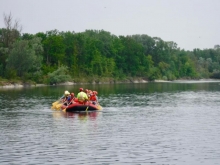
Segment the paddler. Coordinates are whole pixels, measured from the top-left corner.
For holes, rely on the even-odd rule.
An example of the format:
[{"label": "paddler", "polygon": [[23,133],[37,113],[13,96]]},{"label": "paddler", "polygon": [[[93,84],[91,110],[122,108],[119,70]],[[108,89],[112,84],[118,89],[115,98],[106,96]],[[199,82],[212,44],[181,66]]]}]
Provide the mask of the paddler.
[{"label": "paddler", "polygon": [[69,105],[69,103],[70,103],[72,99],[71,100],[71,96],[69,92],[70,91],[65,91],[64,94],[63,101],[63,105]]},{"label": "paddler", "polygon": [[77,95],[78,102],[81,104],[85,104],[88,100],[88,96],[87,95],[83,90],[83,88],[79,88],[79,93]]},{"label": "paddler", "polygon": [[91,103],[95,105],[98,104],[98,97],[97,96],[98,92],[97,91],[93,91],[90,97],[90,101],[93,102]]}]

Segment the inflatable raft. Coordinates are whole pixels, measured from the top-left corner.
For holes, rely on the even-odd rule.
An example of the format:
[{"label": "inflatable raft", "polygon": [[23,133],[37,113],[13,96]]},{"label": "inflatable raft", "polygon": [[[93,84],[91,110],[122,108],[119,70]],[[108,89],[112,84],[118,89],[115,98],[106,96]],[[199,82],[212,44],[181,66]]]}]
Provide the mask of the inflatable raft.
[{"label": "inflatable raft", "polygon": [[67,106],[63,105],[62,105],[61,109],[64,111],[68,112],[72,112],[87,111],[93,111],[102,110],[102,108],[99,104],[95,105],[91,103],[82,104],[75,102],[77,103],[73,103]]}]

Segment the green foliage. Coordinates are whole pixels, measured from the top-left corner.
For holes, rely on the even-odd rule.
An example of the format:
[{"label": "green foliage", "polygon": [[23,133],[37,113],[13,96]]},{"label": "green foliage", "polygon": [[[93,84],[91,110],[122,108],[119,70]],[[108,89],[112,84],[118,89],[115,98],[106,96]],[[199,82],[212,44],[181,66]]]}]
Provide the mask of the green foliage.
[{"label": "green foliage", "polygon": [[4,74],[3,64],[0,64],[0,78],[2,76],[3,78]]},{"label": "green foliage", "polygon": [[63,41],[63,37],[57,34],[59,33],[55,30],[56,31],[51,31],[47,32],[47,38],[43,41],[44,49],[44,55],[43,53],[44,59],[44,63],[46,63],[48,65],[58,65],[62,64],[63,61],[65,57],[65,46]]},{"label": "green foliage", "polygon": [[8,79],[19,79],[19,76],[18,78],[17,73],[15,69],[7,69],[6,74],[5,78],[6,77]]},{"label": "green foliage", "polygon": [[42,57],[43,51],[44,53],[43,47],[41,43],[41,38],[37,37],[32,38],[29,42],[29,46],[32,47],[30,48],[34,50],[35,54],[32,67],[31,68],[31,73],[35,74],[35,75],[40,73],[41,72],[41,68],[43,59],[43,55]]},{"label": "green foliage", "polygon": [[35,57],[34,50],[29,48],[28,41],[22,40],[14,43],[13,46],[12,50],[9,55],[7,61],[7,68],[9,69],[16,70],[18,76],[22,77],[24,74],[26,72],[31,69],[32,65],[33,67]]},{"label": "green foliage", "polygon": [[66,74],[68,73],[68,71],[67,67],[63,66],[60,67],[55,71],[51,73],[48,73],[48,78],[49,84],[55,84],[64,82],[68,81],[72,80],[71,79],[70,75]]},{"label": "green foliage", "polygon": [[25,33],[22,36],[17,29],[3,28],[0,31],[0,77],[11,79],[15,77],[20,78],[25,81],[30,80],[40,83],[44,82],[48,79],[48,83],[53,84],[64,82],[70,80],[72,76],[75,81],[94,82],[104,81],[106,78],[116,80],[122,79],[126,82],[128,77],[143,77],[149,80],[161,79],[168,80],[174,80],[180,78],[210,78],[208,77],[218,78],[220,69],[220,45],[215,45],[214,49],[206,49],[202,50],[198,49],[191,51],[180,50],[174,41],[167,42],[158,37],[151,37],[147,35],[117,36],[113,35],[109,32],[102,30],[87,30],[81,33],[69,32],[60,32],[57,30],[52,30],[45,33],[40,32],[34,35]]},{"label": "green foliage", "polygon": [[151,80],[160,79],[161,78],[161,74],[159,69],[156,67],[152,67],[154,68],[151,68],[149,72],[148,79]]},{"label": "green foliage", "polygon": [[43,63],[41,70],[42,68],[43,75],[47,75],[47,74],[52,72],[56,70],[57,70],[58,67],[56,66],[52,66],[44,64]]},{"label": "green foliage", "polygon": [[16,75],[20,77],[24,76],[26,73],[30,72],[34,74],[35,72],[39,72],[41,68],[42,61],[42,57],[41,54],[43,51],[40,38],[33,38],[33,39],[29,41],[25,40],[16,41],[13,45],[9,55],[7,59],[7,69],[10,70],[16,71]]},{"label": "green foliage", "polygon": [[214,70],[214,71],[211,75],[210,77],[213,78],[220,79],[220,71],[218,70]]}]

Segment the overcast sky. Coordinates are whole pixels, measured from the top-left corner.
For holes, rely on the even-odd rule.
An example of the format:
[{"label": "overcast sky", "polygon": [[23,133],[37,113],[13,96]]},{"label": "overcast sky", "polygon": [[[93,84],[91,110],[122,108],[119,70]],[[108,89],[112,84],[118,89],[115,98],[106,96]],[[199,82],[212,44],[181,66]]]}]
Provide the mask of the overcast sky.
[{"label": "overcast sky", "polygon": [[8,15],[11,11],[13,18],[19,20],[23,28],[22,33],[26,33],[35,34],[39,32],[44,32],[56,29],[59,31],[67,31],[82,32],[87,29],[100,30],[104,30],[118,36],[121,35],[146,34],[152,37],[158,37],[165,41],[175,41],[181,49],[190,50],[197,48],[203,49],[212,48],[216,45],[220,45],[220,0],[0,0],[0,28],[5,27],[3,19],[3,13]]}]

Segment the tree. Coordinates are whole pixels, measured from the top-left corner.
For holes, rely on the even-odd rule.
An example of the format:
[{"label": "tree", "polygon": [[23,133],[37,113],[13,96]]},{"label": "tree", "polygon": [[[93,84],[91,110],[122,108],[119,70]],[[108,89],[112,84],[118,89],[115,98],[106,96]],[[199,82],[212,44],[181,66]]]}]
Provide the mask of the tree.
[{"label": "tree", "polygon": [[34,37],[33,39],[29,41],[29,45],[31,49],[33,49],[35,53],[33,54],[35,54],[33,64],[29,71],[30,73],[30,78],[37,82],[39,82],[42,78],[41,79],[42,75],[42,70],[41,72],[43,57],[42,55],[44,51],[43,48],[43,47],[41,43],[41,38],[37,37]]},{"label": "tree", "polygon": [[1,38],[3,43],[4,43],[4,47],[5,47],[9,48],[13,43],[14,42],[20,37],[21,29],[22,31],[22,26],[20,25],[18,20],[15,20],[13,24],[13,18],[11,14],[11,13],[8,15],[4,14],[4,17],[5,29],[2,29],[2,34]]},{"label": "tree", "polygon": [[67,74],[68,72],[68,70],[66,66],[62,66],[60,67],[55,71],[51,73],[48,73],[49,80],[49,84],[55,84],[65,82],[71,80],[71,77]]},{"label": "tree", "polygon": [[7,69],[16,71],[17,76],[21,76],[20,77],[24,76],[24,74],[29,72],[30,71],[35,72],[40,70],[41,66],[42,57],[41,55],[43,51],[43,49],[41,45],[40,40],[39,38],[35,38],[29,41],[25,40],[16,41],[12,46],[12,49],[7,59]]},{"label": "tree", "polygon": [[20,37],[20,33],[22,28],[22,26],[20,26],[19,21],[15,20],[13,23],[13,18],[11,14],[11,13],[8,15],[5,14],[3,15],[4,19],[5,28],[1,28],[0,31],[0,66],[1,70],[0,72],[0,76],[5,76],[6,60],[8,57],[9,53],[12,48],[12,44]]},{"label": "tree", "polygon": [[155,45],[155,40],[149,36],[147,35],[132,35],[132,37],[134,40],[142,45],[144,49],[144,53],[146,56],[150,54],[153,54],[153,52]]},{"label": "tree", "polygon": [[44,63],[47,65],[54,65],[58,66],[62,64],[65,57],[65,46],[63,41],[63,37],[61,36],[57,30],[55,30],[47,32],[47,38],[43,41],[44,49]]}]

